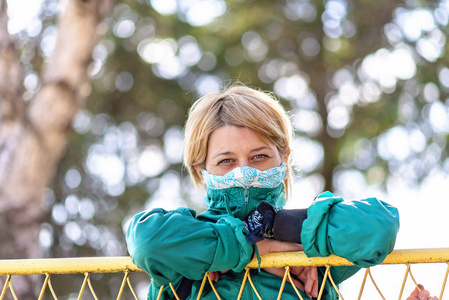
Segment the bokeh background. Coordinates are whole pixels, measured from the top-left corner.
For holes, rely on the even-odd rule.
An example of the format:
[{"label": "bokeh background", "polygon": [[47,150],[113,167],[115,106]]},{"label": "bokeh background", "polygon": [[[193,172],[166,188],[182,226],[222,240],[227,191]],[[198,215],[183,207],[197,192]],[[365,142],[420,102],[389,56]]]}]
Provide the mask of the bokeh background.
[{"label": "bokeh background", "polygon": [[[395,249],[449,247],[448,221],[449,181],[449,51],[447,42],[449,31],[449,1],[349,0],[258,0],[118,0],[100,26],[104,35],[94,49],[88,71],[90,80],[88,100],[73,120],[73,133],[53,181],[44,194],[45,219],[40,223],[39,244],[45,257],[108,256],[127,255],[124,234],[129,219],[137,212],[155,207],[172,208],[189,205],[199,212],[205,209],[202,192],[196,191],[182,165],[182,130],[188,109],[195,99],[207,93],[217,91],[236,81],[274,93],[289,112],[296,131],[292,155],[297,169],[293,193],[287,208],[307,207],[319,193],[328,189],[348,199],[376,196],[398,207],[401,214],[401,229]],[[8,32],[18,44],[23,75],[23,99],[28,102],[41,88],[40,71],[47,58],[52,56],[57,34],[57,17],[64,9],[65,1],[45,0],[9,0]],[[397,297],[405,268],[384,267],[375,272],[388,299]],[[419,269],[417,279],[438,295],[445,271],[445,266]],[[355,300],[361,280],[360,275],[342,285],[343,294]],[[95,284],[107,300],[108,286],[116,285],[117,279],[106,279],[107,275],[95,277]],[[143,300],[148,284],[147,279],[143,277],[134,283]],[[66,300],[75,297],[67,291]]]}]

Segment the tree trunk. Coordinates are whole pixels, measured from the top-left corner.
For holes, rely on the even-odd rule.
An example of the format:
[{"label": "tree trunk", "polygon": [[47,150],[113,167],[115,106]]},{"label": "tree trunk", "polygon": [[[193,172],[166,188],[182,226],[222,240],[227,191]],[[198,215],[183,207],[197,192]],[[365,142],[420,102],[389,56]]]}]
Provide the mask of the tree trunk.
[{"label": "tree trunk", "polygon": [[[23,79],[20,73],[20,64],[15,46],[7,31],[6,0],[1,0],[0,9],[0,215],[5,217],[0,218],[0,259],[41,257],[41,252],[38,239],[41,220],[44,212],[43,197],[44,191],[51,181],[67,144],[73,118],[85,101],[89,88],[87,68],[91,60],[91,53],[100,36],[98,26],[112,5],[111,0],[72,0],[67,3],[64,14],[60,16],[58,23],[58,36],[54,52],[41,74],[41,88],[27,106],[21,96],[24,90],[22,86]],[[17,284],[16,292],[21,295],[20,299],[35,299],[30,284]]]},{"label": "tree trunk", "polygon": [[[352,39],[354,44],[359,46],[355,49],[351,49],[354,53],[345,59],[340,58],[340,64],[332,66],[334,69],[330,69],[322,49],[314,60],[304,62],[301,66],[310,79],[310,88],[315,92],[317,100],[319,106],[317,111],[321,116],[323,123],[322,129],[316,138],[322,145],[324,149],[324,157],[323,162],[319,170],[325,181],[324,190],[334,190],[335,186],[333,185],[334,171],[340,163],[338,156],[340,152],[341,140],[333,137],[329,134],[327,117],[328,115],[327,101],[331,94],[337,92],[334,88],[325,83],[329,83],[335,71],[343,67],[348,66],[353,67],[356,62],[353,58],[362,58],[366,56],[379,48],[379,45],[387,44],[383,31],[384,26],[391,21],[393,9],[399,6],[402,0],[389,1],[384,0],[371,3],[365,3],[358,1],[353,2],[354,10],[358,10],[358,15],[362,17],[357,23],[361,27],[371,28],[368,36],[357,33]],[[323,41],[325,35],[322,26],[314,26],[314,37],[319,41]],[[322,14],[324,7],[320,4],[317,8],[319,11],[318,15]],[[359,31],[365,33],[366,29]],[[368,17],[373,15],[377,18]],[[354,124],[354,126],[359,126],[359,124]]]}]

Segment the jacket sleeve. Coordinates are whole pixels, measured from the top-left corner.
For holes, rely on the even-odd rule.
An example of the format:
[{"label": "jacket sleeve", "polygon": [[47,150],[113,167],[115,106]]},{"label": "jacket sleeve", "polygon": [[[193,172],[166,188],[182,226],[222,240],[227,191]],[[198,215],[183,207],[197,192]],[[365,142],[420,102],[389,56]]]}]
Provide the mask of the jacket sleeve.
[{"label": "jacket sleeve", "polygon": [[240,220],[231,216],[226,216],[213,223],[201,221],[195,218],[195,211],[188,208],[181,208],[173,211],[168,211],[161,209],[157,209],[140,213],[133,218],[127,231],[126,240],[129,252],[135,264],[150,275],[153,281],[159,285],[164,285],[178,280],[181,276],[200,281],[205,272],[231,269],[239,273],[251,260],[253,250],[252,245],[247,242],[243,233],[244,223]]},{"label": "jacket sleeve", "polygon": [[393,251],[397,233],[399,229],[399,217],[398,210],[392,206],[375,198],[370,198],[357,201],[345,201],[329,192],[325,192],[316,198],[314,203],[307,209],[307,217],[302,226],[301,239],[306,255],[310,257],[325,256],[332,254],[345,258],[358,267],[365,268],[381,263],[389,253]]}]

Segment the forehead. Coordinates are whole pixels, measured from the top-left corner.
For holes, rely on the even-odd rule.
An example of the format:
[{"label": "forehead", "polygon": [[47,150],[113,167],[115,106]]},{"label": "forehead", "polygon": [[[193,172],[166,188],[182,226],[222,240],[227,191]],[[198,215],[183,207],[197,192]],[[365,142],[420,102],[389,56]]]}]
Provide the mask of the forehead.
[{"label": "forehead", "polygon": [[229,152],[250,151],[256,148],[264,147],[275,148],[275,145],[263,138],[251,129],[245,127],[227,126],[223,126],[213,131],[209,139],[208,148],[208,153],[212,154],[216,152],[222,152],[224,151]]}]

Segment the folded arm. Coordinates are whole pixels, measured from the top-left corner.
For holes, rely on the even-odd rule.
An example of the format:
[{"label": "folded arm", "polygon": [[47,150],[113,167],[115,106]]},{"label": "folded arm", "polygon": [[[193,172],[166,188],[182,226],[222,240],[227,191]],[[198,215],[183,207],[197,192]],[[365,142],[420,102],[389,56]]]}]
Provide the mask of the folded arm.
[{"label": "folded arm", "polygon": [[250,262],[253,250],[252,245],[247,242],[243,233],[244,224],[241,220],[228,216],[222,218],[216,223],[203,222],[196,219],[194,209],[182,208],[172,211],[166,211],[162,209],[157,209],[140,213],[133,218],[127,232],[126,238],[129,252],[135,264],[140,268],[147,272],[158,285],[162,285],[177,281],[180,277],[184,277],[195,280],[200,280],[205,272],[231,269],[239,273]]}]

